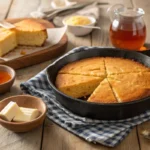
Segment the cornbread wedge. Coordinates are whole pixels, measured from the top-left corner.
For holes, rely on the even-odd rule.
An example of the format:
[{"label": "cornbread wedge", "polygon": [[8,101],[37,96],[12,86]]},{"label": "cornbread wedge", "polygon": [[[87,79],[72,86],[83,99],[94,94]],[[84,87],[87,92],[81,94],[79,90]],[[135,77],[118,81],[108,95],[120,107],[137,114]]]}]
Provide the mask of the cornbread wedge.
[{"label": "cornbread wedge", "polygon": [[123,74],[113,75],[108,77],[108,80],[111,85],[114,92],[119,102],[127,102],[140,99],[146,97],[150,96],[150,72],[145,72],[141,73],[135,73]]},{"label": "cornbread wedge", "polygon": [[98,76],[105,77],[106,75],[104,63],[104,58],[102,57],[92,57],[94,58],[81,59],[83,60],[72,62],[74,63],[70,63],[63,67],[59,72],[60,73],[66,74],[64,73],[70,74],[85,75],[94,76]]},{"label": "cornbread wedge", "polygon": [[6,54],[12,50],[17,46],[16,33],[12,30],[0,29],[0,57]]},{"label": "cornbread wedge", "polygon": [[87,76],[79,75],[63,74],[58,74],[57,78],[56,79],[56,83],[55,83],[57,88],[62,92],[65,94],[74,98],[78,98],[90,95],[100,83],[103,79],[104,78],[98,77]]},{"label": "cornbread wedge", "polygon": [[147,88],[150,89],[150,72],[138,72],[140,73],[135,73],[121,74],[117,74],[108,76],[108,79],[110,79],[110,78],[115,80],[117,83],[117,81],[123,83],[121,82],[126,82],[126,83],[131,85],[132,86],[136,86],[134,85],[139,86],[143,88]]},{"label": "cornbread wedge", "polygon": [[106,70],[108,75],[113,74],[127,73],[134,72],[141,72],[150,71],[150,68],[147,67],[143,65],[138,62],[132,60],[121,58],[106,57],[104,60],[105,60],[105,64]]},{"label": "cornbread wedge", "polygon": [[88,99],[89,102],[105,103],[116,103],[118,102],[114,95],[114,94],[111,88],[107,79],[104,79],[100,84],[94,91]]},{"label": "cornbread wedge", "polygon": [[36,20],[32,19],[27,19],[22,21],[21,21],[15,24],[16,28],[15,29],[17,36],[17,41],[19,45],[32,46],[42,46],[44,43],[47,37],[47,34],[45,26],[37,22]]}]

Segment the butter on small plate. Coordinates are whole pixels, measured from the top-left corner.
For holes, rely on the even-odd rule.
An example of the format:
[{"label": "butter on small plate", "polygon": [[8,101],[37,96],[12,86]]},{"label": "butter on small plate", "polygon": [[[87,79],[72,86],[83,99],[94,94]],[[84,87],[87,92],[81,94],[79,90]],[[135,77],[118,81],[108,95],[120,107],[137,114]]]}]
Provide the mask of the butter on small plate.
[{"label": "butter on small plate", "polygon": [[39,113],[38,109],[29,108],[19,107],[16,102],[11,101],[11,102],[8,103],[0,113],[0,117],[5,120],[8,121],[23,122],[31,121],[38,117],[40,115],[40,111]]}]

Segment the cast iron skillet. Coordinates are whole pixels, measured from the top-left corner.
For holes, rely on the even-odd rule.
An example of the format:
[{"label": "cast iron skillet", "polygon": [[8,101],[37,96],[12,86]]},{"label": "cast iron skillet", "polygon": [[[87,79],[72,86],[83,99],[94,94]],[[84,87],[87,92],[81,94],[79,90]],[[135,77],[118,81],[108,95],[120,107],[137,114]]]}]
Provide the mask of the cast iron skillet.
[{"label": "cast iron skillet", "polygon": [[146,66],[150,67],[150,57],[140,53],[136,52],[122,50],[111,48],[91,47],[81,47],[75,49],[69,53],[63,56],[57,60],[51,65],[47,68],[47,75],[49,82],[49,83],[53,90],[56,96],[57,101],[58,101],[65,107],[69,110],[78,115],[90,118],[97,119],[110,120],[114,120],[123,119],[135,116],[146,111],[146,110],[150,109],[150,97],[149,97],[131,102],[112,104],[105,104],[93,103],[87,102],[83,100],[77,99],[72,98],[64,94],[58,90],[55,86],[55,81],[58,71],[65,65],[71,62],[82,59],[92,57],[99,56],[103,56],[103,57],[107,56],[114,57],[121,57],[129,59],[132,59],[141,63],[145,65]]}]

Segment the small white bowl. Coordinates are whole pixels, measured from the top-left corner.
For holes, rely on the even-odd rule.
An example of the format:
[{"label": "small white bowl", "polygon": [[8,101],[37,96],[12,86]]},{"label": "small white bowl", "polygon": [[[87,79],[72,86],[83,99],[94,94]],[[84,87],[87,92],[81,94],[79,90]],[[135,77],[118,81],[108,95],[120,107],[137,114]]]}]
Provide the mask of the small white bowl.
[{"label": "small white bowl", "polygon": [[[68,25],[66,22],[67,19],[71,17],[73,16],[71,16],[69,17],[67,17],[63,19],[63,24],[68,26],[68,31],[72,33],[76,36],[84,36],[90,33],[93,29],[91,28],[86,28],[81,26],[80,28],[80,26],[72,25]],[[91,23],[85,26],[95,26],[96,23],[96,19],[95,18],[90,16],[86,16],[89,20],[90,18]]]}]

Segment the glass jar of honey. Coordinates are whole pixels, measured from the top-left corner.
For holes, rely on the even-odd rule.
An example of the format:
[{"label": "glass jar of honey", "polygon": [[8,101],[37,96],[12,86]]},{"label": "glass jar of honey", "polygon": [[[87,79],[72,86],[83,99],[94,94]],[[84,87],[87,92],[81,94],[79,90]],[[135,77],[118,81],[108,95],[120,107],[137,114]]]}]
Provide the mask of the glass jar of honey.
[{"label": "glass jar of honey", "polygon": [[118,4],[113,6],[108,9],[109,15],[112,22],[110,26],[109,34],[111,42],[113,46],[118,48],[132,50],[139,50],[144,44],[146,37],[146,27],[143,18],[144,13],[143,9],[140,8],[136,9],[128,9],[123,6],[124,5]]}]

